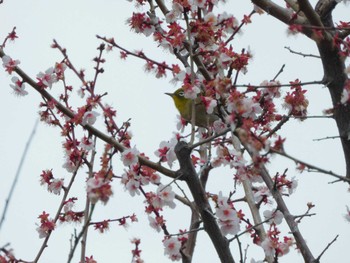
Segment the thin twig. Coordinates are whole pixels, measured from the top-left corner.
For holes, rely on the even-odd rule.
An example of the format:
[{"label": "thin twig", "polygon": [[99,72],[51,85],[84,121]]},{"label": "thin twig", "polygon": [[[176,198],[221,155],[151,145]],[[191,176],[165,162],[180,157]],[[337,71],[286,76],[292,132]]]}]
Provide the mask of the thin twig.
[{"label": "thin twig", "polygon": [[285,65],[284,63],[282,66],[275,76],[272,80],[273,81],[275,81],[279,75],[283,72]]},{"label": "thin twig", "polygon": [[339,134],[338,136],[328,136],[323,138],[313,139],[313,141],[319,141],[331,139],[336,139],[340,138]]},{"label": "thin twig", "polygon": [[316,261],[316,262],[320,262],[320,259],[326,251],[327,250],[328,250],[331,245],[336,241],[339,236],[340,235],[336,235],[336,236],[326,247],[317,258]]},{"label": "thin twig", "polygon": [[28,150],[33,139],[39,122],[38,118],[35,122],[34,126],[30,135],[27,142],[24,150],[18,167],[13,181],[7,198],[5,202],[5,205],[2,214],[0,222],[0,231],[6,216],[7,210],[11,200],[13,194],[20,175],[22,167],[26,158]]},{"label": "thin twig", "polygon": [[243,84],[235,84],[234,87],[239,88],[239,87],[243,87],[246,88],[246,87],[258,89],[261,88],[268,88],[285,87],[301,86],[312,85],[325,85],[324,81],[320,80],[322,81],[315,81],[292,83],[284,84],[266,85],[261,85]]},{"label": "thin twig", "polygon": [[298,55],[305,57],[306,57],[319,58],[317,59],[321,58],[320,56],[311,54],[305,54],[301,52],[298,52],[293,50],[289,47],[285,46],[284,48],[288,50],[290,53]]},{"label": "thin twig", "polygon": [[278,154],[292,160],[297,163],[299,163],[303,165],[309,169],[312,169],[318,172],[330,175],[334,177],[335,177],[341,181],[347,182],[350,183],[350,178],[333,173],[335,172],[329,171],[328,171],[319,167],[317,167],[313,165],[300,160],[287,154],[287,153],[270,149],[271,152]]}]

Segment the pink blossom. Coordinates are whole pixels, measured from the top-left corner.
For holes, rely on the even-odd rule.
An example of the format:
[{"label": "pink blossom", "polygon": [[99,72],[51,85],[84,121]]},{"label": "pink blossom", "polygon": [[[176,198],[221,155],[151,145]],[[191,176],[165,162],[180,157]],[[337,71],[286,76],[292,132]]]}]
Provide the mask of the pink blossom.
[{"label": "pink blossom", "polygon": [[94,149],[94,144],[92,139],[84,136],[82,140],[81,141],[80,147],[84,150],[87,151],[89,151]]},{"label": "pink blossom", "polygon": [[142,33],[146,36],[150,36],[155,30],[155,28],[152,24],[152,22],[150,18],[144,13],[133,13],[132,17],[128,19],[127,18],[127,22],[131,28],[133,30],[137,33]]},{"label": "pink blossom", "polygon": [[277,98],[278,98],[281,96],[280,89],[280,83],[277,81],[270,81],[265,80],[259,85],[267,87],[263,89],[263,93],[266,95],[264,96],[270,99]]},{"label": "pink blossom", "polygon": [[53,193],[57,195],[59,195],[64,185],[63,186],[64,180],[65,179],[53,179],[49,185],[48,186],[48,191]]},{"label": "pink blossom", "polygon": [[173,162],[177,159],[176,154],[175,156],[174,148],[177,143],[177,139],[175,137],[168,141],[162,141],[159,146],[159,150],[158,148],[155,152],[155,155],[160,158],[161,161],[164,162],[166,161],[168,163],[169,167],[172,167]]},{"label": "pink blossom", "polygon": [[172,5],[172,9],[166,14],[165,18],[167,23],[171,23],[175,22],[178,18],[180,18],[183,12],[183,7],[178,3],[173,3]]},{"label": "pink blossom", "polygon": [[271,195],[270,191],[269,190],[266,186],[261,186],[257,188],[259,189],[254,193],[254,199],[257,203],[262,201],[262,199]]},{"label": "pink blossom", "polygon": [[131,196],[135,196],[135,194],[140,195],[139,186],[140,188],[140,182],[132,178],[130,179],[129,179],[127,183],[125,185],[125,189],[128,190]]},{"label": "pink blossom", "polygon": [[138,158],[139,152],[134,146],[133,148],[129,148],[123,151],[121,155],[121,159],[124,165],[127,166],[133,165],[137,163],[138,162]]},{"label": "pink blossom", "polygon": [[204,105],[205,105],[206,111],[208,114],[212,114],[214,110],[214,109],[217,105],[217,101],[209,97],[206,97],[202,96],[201,99]]},{"label": "pink blossom", "polygon": [[183,86],[184,90],[184,97],[188,99],[196,99],[198,95],[200,92],[200,88],[195,85],[185,85],[187,86]]},{"label": "pink blossom", "polygon": [[218,218],[218,223],[220,227],[221,231],[224,235],[230,234],[234,235],[238,233],[240,230],[240,219],[239,219],[236,211],[230,203],[228,203],[228,198],[223,196],[221,191],[220,190],[217,200],[216,215]]},{"label": "pink blossom", "polygon": [[25,86],[23,82],[18,79],[18,78],[14,76],[11,80],[14,84],[10,84],[10,86],[14,91],[15,95],[22,96],[24,96],[28,94],[29,93],[25,90]]},{"label": "pink blossom", "polygon": [[176,194],[172,191],[172,187],[170,185],[166,186],[160,184],[157,189],[156,193],[160,200],[160,204],[161,203],[159,207],[168,206],[171,208],[175,208],[176,205],[174,201],[175,195]]},{"label": "pink blossom", "polygon": [[277,225],[281,224],[284,217],[282,212],[278,210],[273,211],[269,210],[265,210],[263,213],[265,220],[270,219],[270,220],[266,223],[271,224],[273,223]]},{"label": "pink blossom", "polygon": [[87,186],[87,195],[92,203],[95,203],[100,200],[101,201],[105,204],[106,204],[110,197],[113,193],[111,189],[110,181],[104,178],[103,178],[96,175],[93,177],[88,179],[86,184]]},{"label": "pink blossom", "polygon": [[150,226],[158,232],[162,231],[161,230],[161,226],[157,221],[157,220],[150,216],[148,216],[148,218]]},{"label": "pink blossom", "polygon": [[180,250],[181,246],[181,242],[175,237],[172,237],[168,238],[163,241],[164,249],[164,254],[168,256],[171,260],[176,261],[180,260],[181,258]]},{"label": "pink blossom", "polygon": [[95,111],[87,111],[89,112],[85,112],[83,117],[82,120],[82,125],[88,125],[86,124],[92,125],[96,122],[97,116],[101,115]]},{"label": "pink blossom", "polygon": [[6,55],[2,57],[3,66],[8,73],[11,74],[12,74],[12,73],[17,65],[21,63],[20,62],[19,60],[14,60],[10,57]]},{"label": "pink blossom", "polygon": [[238,26],[238,22],[236,18],[232,15],[227,13],[228,12],[224,12],[218,15],[218,24],[222,24],[225,31],[226,32],[230,34],[232,34],[237,26]]},{"label": "pink blossom", "polygon": [[47,87],[52,88],[52,84],[56,82],[57,82],[57,78],[55,73],[55,69],[52,67],[51,67],[44,72],[46,73],[40,72],[38,75],[37,73],[37,78],[39,81],[39,85],[42,85]]},{"label": "pink blossom", "polygon": [[40,220],[40,224],[38,228],[35,230],[37,230],[39,234],[39,238],[43,238],[47,237],[48,234],[55,229],[55,225],[56,226],[53,219],[49,218],[49,214],[45,212],[44,212],[38,217]]},{"label": "pink blossom", "polygon": [[261,244],[261,246],[264,250],[266,257],[274,257],[275,255],[275,250],[274,245],[270,238],[265,238]]},{"label": "pink blossom", "polygon": [[61,166],[67,170],[67,172],[72,173],[76,171],[77,169],[77,165],[69,159],[69,156],[66,160],[66,162]]},{"label": "pink blossom", "polygon": [[291,184],[287,185],[288,189],[288,194],[290,195],[294,193],[295,192],[298,185],[298,181],[294,176],[291,180]]}]

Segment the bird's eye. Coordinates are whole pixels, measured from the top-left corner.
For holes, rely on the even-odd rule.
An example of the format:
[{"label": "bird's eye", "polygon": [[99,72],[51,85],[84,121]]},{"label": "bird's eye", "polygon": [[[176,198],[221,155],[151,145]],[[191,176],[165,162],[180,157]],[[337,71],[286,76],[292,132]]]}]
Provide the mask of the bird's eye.
[{"label": "bird's eye", "polygon": [[177,94],[181,97],[184,97],[184,93],[185,92],[181,91]]}]

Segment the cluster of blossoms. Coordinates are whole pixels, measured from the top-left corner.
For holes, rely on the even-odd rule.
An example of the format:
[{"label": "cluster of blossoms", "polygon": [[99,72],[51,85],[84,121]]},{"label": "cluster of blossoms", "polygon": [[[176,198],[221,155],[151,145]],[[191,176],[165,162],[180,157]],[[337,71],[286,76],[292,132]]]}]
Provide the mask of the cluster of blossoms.
[{"label": "cluster of blossoms", "polygon": [[276,256],[280,257],[287,254],[288,253],[291,246],[293,246],[294,242],[293,238],[289,237],[284,237],[282,241],[279,240],[280,232],[277,228],[275,223],[271,224],[270,228],[267,233],[267,238],[263,241],[261,242],[261,246],[264,250],[266,256],[269,257],[274,257]]},{"label": "cluster of blossoms", "polygon": [[56,225],[53,220],[49,218],[49,214],[48,214],[45,212],[44,212],[38,217],[40,220],[40,224],[37,229],[40,238],[45,238],[50,232],[54,230]]},{"label": "cluster of blossoms", "polygon": [[232,202],[226,197],[222,196],[222,192],[220,191],[216,201],[216,214],[221,231],[224,235],[229,235],[227,234],[236,235],[240,230],[240,219],[242,215],[241,212],[237,212],[234,207]]},{"label": "cluster of blossoms", "polygon": [[[20,96],[24,96],[28,94],[28,93],[25,89],[25,85],[23,81],[21,81],[18,77],[14,76],[13,76],[11,80],[14,83],[9,85],[13,90],[15,95]],[[11,74],[15,70],[16,66],[20,64],[20,61],[18,60],[14,60],[10,57],[6,55],[2,57],[3,66],[8,73]]]},{"label": "cluster of blossoms", "polygon": [[87,194],[89,198],[92,203],[96,203],[97,201],[101,201],[105,204],[106,204],[113,193],[111,188],[111,180],[110,178],[106,178],[106,175],[104,171],[100,171],[102,172],[97,173],[91,178],[88,179],[86,185],[87,183]]},{"label": "cluster of blossoms", "polygon": [[304,94],[306,93],[306,89],[304,91],[300,85],[300,81],[298,79],[290,83],[293,91],[290,93],[288,92],[286,97],[284,98],[284,102],[283,106],[289,110],[289,114],[296,117],[305,117],[307,114],[307,109],[309,102],[306,98]]},{"label": "cluster of blossoms", "polygon": [[64,180],[63,178],[57,179],[59,178],[54,178],[52,171],[53,170],[44,170],[46,171],[42,171],[42,173],[40,176],[40,181],[41,185],[47,185],[47,187],[48,191],[53,193],[57,195],[59,195],[64,185]]},{"label": "cluster of blossoms", "polygon": [[138,162],[138,157],[140,154],[138,150],[135,147],[124,150],[121,154],[121,159],[124,165],[130,168],[122,174],[121,182],[124,186],[126,190],[130,193],[131,196],[137,195],[141,194],[139,188],[150,183],[158,185],[160,182],[160,177],[154,170],[150,168],[145,166],[141,166]]},{"label": "cluster of blossoms", "polygon": [[84,212],[77,212],[73,211],[74,206],[76,201],[77,201],[77,198],[70,198],[64,202],[63,211],[64,212],[60,214],[59,218],[60,222],[81,222],[84,215]]}]

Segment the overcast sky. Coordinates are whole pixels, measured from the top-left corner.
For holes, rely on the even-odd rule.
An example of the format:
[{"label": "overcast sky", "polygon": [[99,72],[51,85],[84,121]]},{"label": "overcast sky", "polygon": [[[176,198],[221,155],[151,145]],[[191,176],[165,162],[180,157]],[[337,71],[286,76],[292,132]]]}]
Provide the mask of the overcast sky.
[{"label": "overcast sky", "polygon": [[[131,50],[142,50],[156,60],[177,63],[168,53],[161,51],[151,39],[136,35],[126,26],[125,21],[135,10],[133,4],[123,0],[66,0],[56,1],[34,0],[5,0],[0,7],[0,40],[16,26],[19,37],[14,44],[9,44],[5,50],[10,56],[21,61],[20,66],[33,78],[62,59],[58,51],[50,48],[53,38],[66,48],[71,59],[77,68],[85,68],[88,80],[93,78],[93,59],[97,54],[97,48],[100,42],[94,35],[114,37],[117,43]],[[107,61],[104,67],[106,72],[100,78],[97,88],[100,93],[109,92],[104,101],[117,108],[119,124],[131,118],[133,137],[132,144],[156,161],[154,153],[161,141],[170,139],[176,129],[176,111],[171,100],[163,94],[179,88],[170,83],[171,75],[166,79],[157,79],[143,70],[144,62],[133,57],[121,62],[117,51],[105,54]],[[39,183],[39,176],[44,169],[52,169],[58,177],[70,177],[63,168],[63,153],[59,131],[40,123],[23,168],[22,173],[8,211],[6,221],[0,233],[0,247],[10,241],[16,256],[25,260],[33,260],[42,242],[36,231],[37,216],[44,210],[53,215],[60,200],[58,196],[50,195]],[[314,203],[317,216],[304,219],[300,227],[316,257],[336,235],[340,234],[338,241],[325,253],[323,262],[342,262],[349,257],[350,225],[344,221],[345,205],[350,205],[349,195],[345,183],[328,184],[333,178],[317,173],[299,173],[294,170],[294,163],[275,157],[269,167],[271,175],[289,168],[288,176],[297,176],[300,185],[296,193],[286,200],[295,215],[305,213],[307,201]],[[285,45],[299,52],[317,54],[316,46],[303,36],[287,37],[285,26],[267,14],[261,16],[256,15],[252,18],[253,23],[243,28],[243,32],[232,44],[236,50],[249,47],[254,56],[246,75],[240,77],[240,84],[258,84],[267,79],[272,79],[284,63],[285,68],[279,79],[283,84],[298,78],[303,81],[322,80],[322,66],[318,59],[299,57],[288,52]],[[147,262],[168,262],[163,253],[162,243],[163,235],[149,228],[142,197],[130,198],[119,183],[114,184],[114,198],[105,206],[97,205],[94,221],[137,213],[140,222],[131,226],[126,230],[116,225],[104,236],[91,231],[87,255],[93,254],[98,262],[130,262],[132,245],[128,241],[134,237],[141,238],[142,258]],[[0,132],[0,163],[1,167],[0,202],[1,212],[24,148],[38,115],[40,96],[27,85],[28,96],[20,98],[14,96],[9,86],[11,77],[4,71],[0,73],[2,125]],[[303,122],[292,120],[285,127],[283,133],[287,138],[286,151],[293,156],[339,174],[344,174],[345,169],[342,151],[338,140],[313,141],[315,139],[337,135],[335,124],[331,119],[311,119]],[[60,263],[66,261],[72,225],[60,225],[53,234],[41,262]],[[310,115],[321,115],[323,110],[332,107],[327,89],[320,86],[309,86],[307,94],[310,102]],[[188,227],[188,211],[179,204],[177,209],[163,211],[173,234]],[[193,262],[218,262],[217,255],[205,234],[201,234]],[[249,0],[232,0],[222,7],[226,12],[234,14],[239,20],[253,9]],[[208,189],[212,192],[231,189],[226,185],[232,185],[232,171],[225,170],[208,183]],[[341,4],[334,15],[335,20],[349,21],[350,6]],[[81,173],[77,180],[72,196],[81,194],[84,190],[85,174]],[[249,245],[248,258],[263,259],[263,249]],[[302,257],[293,251],[280,262],[302,262]],[[70,78],[70,83],[76,88],[80,86],[78,79]],[[116,172],[123,173],[123,167],[118,167]],[[77,209],[82,209],[84,204],[82,200]]]}]

